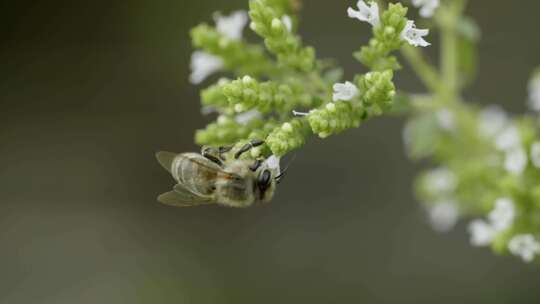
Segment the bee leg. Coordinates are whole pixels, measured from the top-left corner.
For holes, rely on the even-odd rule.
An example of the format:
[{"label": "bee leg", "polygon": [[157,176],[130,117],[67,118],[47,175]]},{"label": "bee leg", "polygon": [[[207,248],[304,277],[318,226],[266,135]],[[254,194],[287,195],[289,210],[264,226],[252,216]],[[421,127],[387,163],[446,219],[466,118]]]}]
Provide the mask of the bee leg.
[{"label": "bee leg", "polygon": [[257,160],[253,163],[253,164],[249,166],[249,169],[254,172],[258,170],[263,163],[263,161],[259,159]]},{"label": "bee leg", "polygon": [[219,157],[221,160],[225,160],[225,157],[222,155],[229,152],[233,149],[234,146],[222,146],[218,148],[218,151]]},{"label": "bee leg", "polygon": [[223,165],[223,163],[219,157],[220,154],[214,149],[210,147],[203,147],[201,153],[201,155],[213,162],[221,166]]},{"label": "bee leg", "polygon": [[244,153],[252,149],[252,148],[260,146],[264,144],[265,143],[263,140],[257,139],[253,139],[255,140],[252,140],[248,143],[241,147],[235,154],[235,159],[237,159]]}]

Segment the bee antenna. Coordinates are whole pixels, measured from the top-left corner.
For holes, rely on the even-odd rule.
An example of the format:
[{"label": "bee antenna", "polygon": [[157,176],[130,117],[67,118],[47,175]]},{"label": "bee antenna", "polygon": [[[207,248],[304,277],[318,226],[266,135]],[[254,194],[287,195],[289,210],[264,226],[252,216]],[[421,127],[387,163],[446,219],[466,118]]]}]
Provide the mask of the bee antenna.
[{"label": "bee antenna", "polygon": [[278,182],[283,178],[285,174],[288,170],[293,161],[296,159],[297,154],[295,153],[294,153],[291,160],[288,162],[284,170],[279,173],[275,178]]}]

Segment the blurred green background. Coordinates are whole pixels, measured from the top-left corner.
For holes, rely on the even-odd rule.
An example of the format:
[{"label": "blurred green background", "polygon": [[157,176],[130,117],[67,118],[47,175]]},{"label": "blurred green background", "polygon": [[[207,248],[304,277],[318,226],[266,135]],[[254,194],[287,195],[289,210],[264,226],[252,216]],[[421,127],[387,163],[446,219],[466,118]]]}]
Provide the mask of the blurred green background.
[{"label": "blurred green background", "polygon": [[[429,228],[424,211],[412,196],[411,182],[421,164],[412,164],[404,155],[401,140],[402,118],[375,119],[361,128],[323,141],[313,140],[300,151],[272,205],[242,210],[216,208],[176,209],[157,204],[156,195],[171,188],[173,181],[153,158],[156,150],[188,151],[199,150],[193,143],[194,130],[204,126],[209,118],[199,114],[198,88],[187,84],[190,49],[188,30],[201,21],[210,21],[212,11],[227,12],[247,5],[247,1],[183,0],[80,1],[52,0],[44,1],[1,1],[0,59],[0,303],[333,303],[540,303],[540,269],[513,258],[493,256],[490,251],[470,247],[463,222],[453,233],[438,235]],[[526,81],[534,66],[540,64],[539,1],[471,1],[469,12],[483,28],[480,78],[467,93],[468,99],[501,104],[514,113],[525,111]],[[368,26],[347,18],[344,10],[355,1],[320,1],[305,1],[302,30],[306,43],[316,46],[321,57],[336,57],[350,75],[362,67],[352,59],[351,52],[368,39]],[[399,87],[421,92],[422,87],[407,69],[397,76]],[[437,35],[430,35],[432,57],[437,52]]]}]

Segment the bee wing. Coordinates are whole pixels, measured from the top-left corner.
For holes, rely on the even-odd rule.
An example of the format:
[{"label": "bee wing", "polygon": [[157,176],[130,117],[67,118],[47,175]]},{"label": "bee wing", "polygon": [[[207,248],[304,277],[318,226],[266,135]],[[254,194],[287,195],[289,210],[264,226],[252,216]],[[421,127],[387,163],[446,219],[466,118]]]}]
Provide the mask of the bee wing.
[{"label": "bee wing", "polygon": [[177,184],[174,188],[174,190],[163,194],[158,197],[158,201],[166,205],[178,207],[187,207],[203,205],[209,204],[213,203],[212,198],[195,194],[188,190],[187,188],[180,184]]},{"label": "bee wing", "polygon": [[172,164],[174,160],[177,155],[176,153],[160,151],[161,152],[156,153],[156,157],[159,163],[170,173],[171,173]]}]

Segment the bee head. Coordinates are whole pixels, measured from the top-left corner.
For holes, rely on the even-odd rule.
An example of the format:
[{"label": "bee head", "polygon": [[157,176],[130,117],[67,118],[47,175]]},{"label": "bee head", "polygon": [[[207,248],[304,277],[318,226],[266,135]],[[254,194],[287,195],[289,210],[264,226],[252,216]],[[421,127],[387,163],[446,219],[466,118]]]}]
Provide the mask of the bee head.
[{"label": "bee head", "polygon": [[280,173],[280,161],[278,157],[274,156],[270,156],[269,158],[264,161],[258,161],[253,168],[255,172],[255,181],[254,189],[256,193],[256,197],[259,202],[270,202],[273,197],[275,190],[277,182],[276,178]]},{"label": "bee head", "polygon": [[274,171],[266,167],[262,167],[257,173],[256,177],[255,186],[258,199],[262,202],[269,202],[272,198],[275,190],[276,184]]}]

